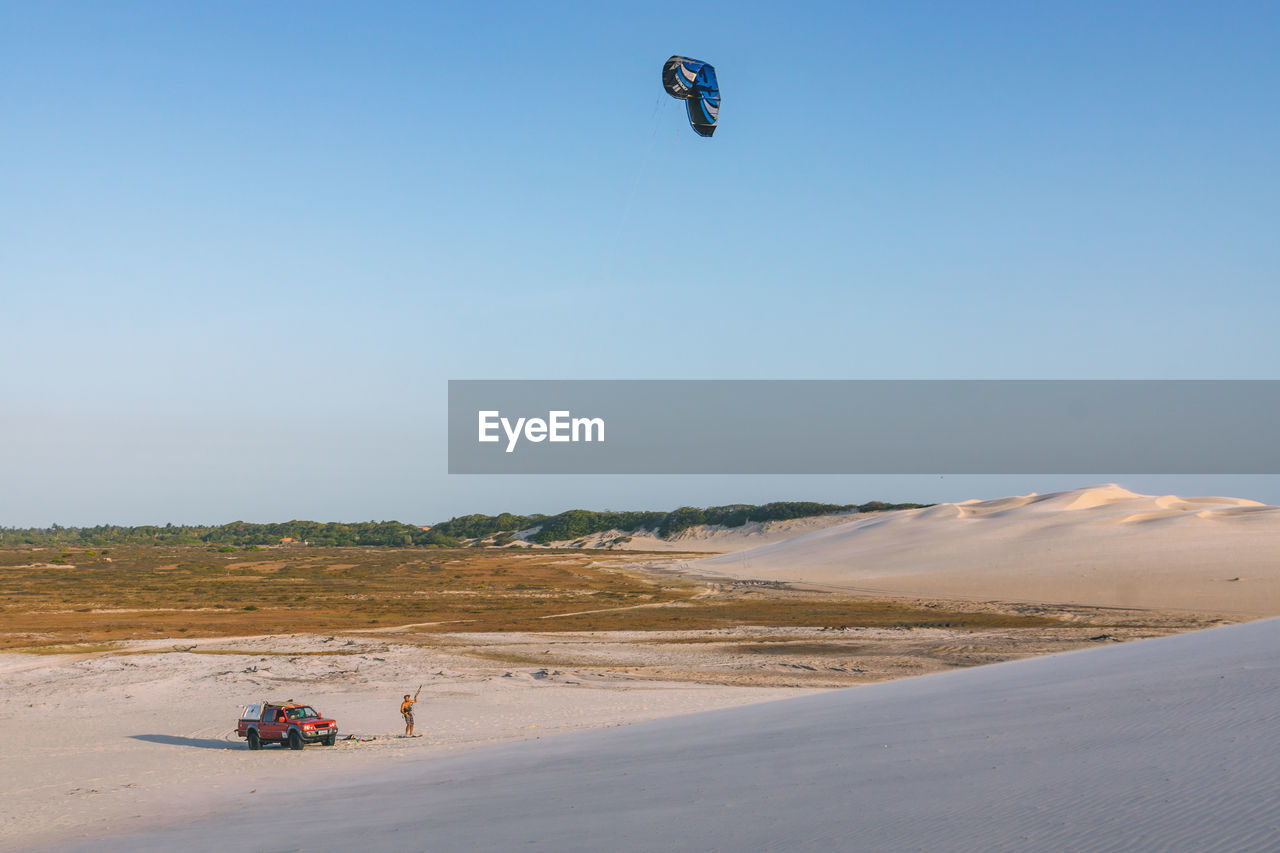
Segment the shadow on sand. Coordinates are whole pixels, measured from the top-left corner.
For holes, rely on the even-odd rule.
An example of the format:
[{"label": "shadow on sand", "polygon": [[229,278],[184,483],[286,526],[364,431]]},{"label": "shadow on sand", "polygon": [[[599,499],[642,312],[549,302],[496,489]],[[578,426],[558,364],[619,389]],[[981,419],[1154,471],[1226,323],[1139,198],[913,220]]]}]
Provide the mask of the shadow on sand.
[{"label": "shadow on sand", "polygon": [[220,739],[208,738],[197,738],[158,734],[144,734],[129,736],[133,739],[153,743],[177,746],[183,746],[204,749],[217,749],[221,750],[244,749],[244,745]]}]

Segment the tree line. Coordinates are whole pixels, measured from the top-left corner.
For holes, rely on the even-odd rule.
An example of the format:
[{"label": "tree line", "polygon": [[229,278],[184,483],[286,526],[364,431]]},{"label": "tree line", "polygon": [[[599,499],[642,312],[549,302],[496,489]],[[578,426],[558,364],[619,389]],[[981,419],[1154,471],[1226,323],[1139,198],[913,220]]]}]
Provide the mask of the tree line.
[{"label": "tree line", "polygon": [[735,528],[751,522],[762,522],[840,513],[859,513],[924,507],[929,504],[872,502],[843,505],[809,502],[775,502],[762,505],[738,504],[703,508],[683,507],[668,512],[638,511],[619,512],[609,511],[570,510],[551,517],[541,515],[521,516],[506,514],[499,516],[468,515],[452,519],[433,528],[444,535],[461,539],[482,538],[537,527],[537,531],[528,537],[530,541],[543,544],[559,541],[569,541],[593,534],[610,530],[633,532],[643,529],[655,532],[660,538],[669,538],[691,527],[704,524]]},{"label": "tree line", "polygon": [[376,521],[353,523],[296,521],[282,523],[258,524],[239,521],[217,526],[171,524],[135,526],[101,525],[90,527],[0,528],[0,545],[110,546],[115,545],[171,545],[254,546],[275,545],[286,539],[311,545],[411,547],[457,545],[456,540],[435,532],[395,521]]},{"label": "tree line", "polygon": [[751,523],[842,513],[860,513],[925,507],[929,504],[872,502],[843,505],[808,502],[777,502],[760,505],[737,504],[702,508],[682,507],[672,511],[608,511],[571,510],[552,516],[503,513],[493,516],[475,514],[456,517],[426,529],[396,521],[375,521],[351,523],[302,521],[262,524],[238,521],[222,525],[147,525],[139,526],[99,525],[90,527],[0,528],[0,545],[72,546],[153,545],[265,546],[288,540],[318,546],[453,547],[465,540],[482,540],[497,536],[509,542],[513,533],[536,528],[528,540],[541,544],[573,540],[599,532],[618,530],[631,533],[644,529],[668,539],[695,525],[715,525],[732,528]]}]

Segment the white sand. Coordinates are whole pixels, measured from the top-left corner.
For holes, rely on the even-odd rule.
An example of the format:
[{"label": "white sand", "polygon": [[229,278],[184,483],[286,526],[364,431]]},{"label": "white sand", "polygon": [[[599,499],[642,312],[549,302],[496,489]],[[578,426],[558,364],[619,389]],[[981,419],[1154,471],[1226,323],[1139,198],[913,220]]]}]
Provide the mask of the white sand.
[{"label": "white sand", "polygon": [[[816,692],[790,688],[746,688],[635,680],[622,673],[588,667],[573,674],[485,661],[446,650],[389,644],[385,639],[335,640],[303,636],[198,641],[198,648],[244,649],[245,655],[174,653],[172,640],[129,644],[130,649],[156,653],[79,656],[0,655],[0,709],[7,735],[0,753],[0,848],[25,847],[68,837],[88,837],[136,817],[181,816],[191,804],[203,809],[225,797],[298,789],[299,785],[384,774],[406,762],[500,741],[529,740],[575,730],[613,726],[677,714]],[[299,753],[272,747],[252,753],[232,734],[239,704],[265,698],[296,698],[337,719],[342,733],[377,737],[372,741],[308,747]],[[418,739],[402,739],[403,724],[397,710],[402,694],[425,682],[417,717]],[[349,652],[341,655],[283,657],[259,653],[269,649]],[[502,635],[507,641],[526,637],[535,650],[537,635]]]},{"label": "white sand", "polygon": [[857,516],[845,523],[772,544],[688,563],[690,570],[736,578],[806,582],[903,595],[1214,612],[1256,617],[1280,615],[1280,508],[1242,499],[1136,495],[1114,484],[1059,493],[947,504],[921,509]]},{"label": "white sand", "polygon": [[[376,776],[244,792],[208,813],[173,797],[174,823],[143,828],[133,835],[89,840],[73,849],[99,851],[335,850],[542,851],[946,850],[951,851],[1275,850],[1280,847],[1280,798],[1274,797],[1275,771],[1280,765],[1280,620],[1270,621],[916,678],[619,728],[382,765]],[[312,761],[308,754],[242,755],[250,762]]]}]

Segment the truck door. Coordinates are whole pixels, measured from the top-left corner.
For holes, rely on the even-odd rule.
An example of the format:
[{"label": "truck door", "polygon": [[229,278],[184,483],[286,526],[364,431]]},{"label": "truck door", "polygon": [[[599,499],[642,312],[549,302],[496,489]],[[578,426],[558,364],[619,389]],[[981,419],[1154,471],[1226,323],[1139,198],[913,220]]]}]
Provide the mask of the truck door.
[{"label": "truck door", "polygon": [[284,714],[283,709],[269,706],[264,708],[261,726],[261,734],[264,739],[278,740],[282,738],[287,724],[280,722]]}]

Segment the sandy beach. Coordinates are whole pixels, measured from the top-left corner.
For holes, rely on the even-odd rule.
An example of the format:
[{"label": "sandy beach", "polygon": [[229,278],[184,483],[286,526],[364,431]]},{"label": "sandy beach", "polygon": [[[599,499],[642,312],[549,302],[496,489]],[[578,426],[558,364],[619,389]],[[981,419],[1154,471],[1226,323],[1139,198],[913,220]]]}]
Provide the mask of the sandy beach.
[{"label": "sandy beach", "polygon": [[[300,784],[381,775],[404,762],[504,741],[529,740],[585,729],[623,725],[683,713],[811,693],[814,689],[733,687],[639,679],[606,670],[568,673],[536,667],[512,667],[425,647],[390,644],[379,640],[298,636],[209,641],[223,654],[174,653],[172,640],[133,644],[122,654],[73,656],[0,655],[0,709],[15,735],[0,757],[0,794],[4,847],[20,848],[69,837],[86,838],[138,818],[179,817],[190,807],[250,793],[291,790]],[[239,704],[262,699],[303,699],[339,721],[341,736],[358,735],[360,742],[343,740],[333,747],[311,746],[297,754],[274,746],[253,754],[233,733]],[[412,692],[423,683],[416,728],[422,738],[406,739],[397,709],[403,692]],[[343,644],[342,655],[326,654]]]},{"label": "sandy beach", "polygon": [[[192,810],[217,810],[252,793],[294,791],[300,786],[380,778],[392,769],[512,741],[528,742],[708,710],[815,694],[839,688],[1153,636],[1190,627],[1185,621],[1099,629],[1087,613],[1075,613],[1080,623],[1032,628],[751,628],[666,632],[519,633],[430,635],[378,630],[331,636],[303,635],[140,641],[89,654],[0,654],[0,710],[19,733],[0,755],[0,811],[6,848],[42,847],[160,820],[180,820]],[[233,733],[237,707],[248,701],[291,698],[307,702],[339,721],[341,739],[334,747],[310,746],[297,754],[272,745],[254,753]],[[415,739],[405,739],[397,709],[401,696],[422,684]]]},{"label": "sandy beach", "polygon": [[256,850],[536,850],[540,851],[923,850],[973,851],[1274,850],[1280,839],[1280,804],[1271,793],[1280,753],[1274,697],[1280,685],[1280,620],[1267,621],[666,719],[527,743],[506,744],[430,760],[407,760],[366,779],[302,783],[269,798],[245,792],[221,807],[178,822],[156,818],[134,831],[61,846],[75,851]]}]

